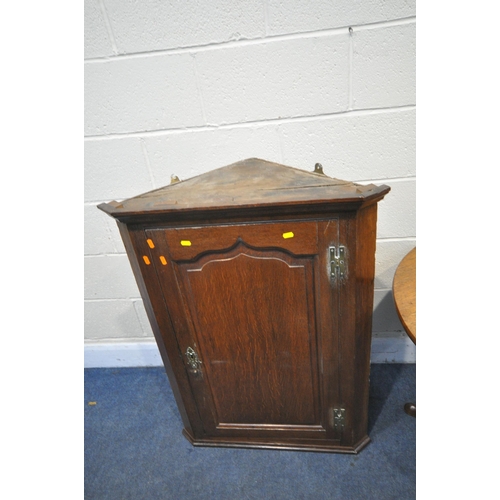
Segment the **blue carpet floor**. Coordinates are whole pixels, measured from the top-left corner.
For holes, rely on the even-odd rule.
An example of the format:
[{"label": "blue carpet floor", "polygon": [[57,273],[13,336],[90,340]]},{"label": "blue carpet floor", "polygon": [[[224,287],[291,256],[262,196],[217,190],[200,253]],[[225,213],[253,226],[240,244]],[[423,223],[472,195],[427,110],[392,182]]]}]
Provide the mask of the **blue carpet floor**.
[{"label": "blue carpet floor", "polygon": [[357,455],[285,451],[194,447],[180,434],[183,428],[164,368],[85,369],[85,498],[89,500],[153,500],[158,499],[191,500],[247,500],[340,499],[344,500],[385,499],[415,499],[416,419],[405,414],[403,407],[406,402],[415,401],[416,365],[390,364],[373,364],[371,370],[369,433],[372,442]]}]

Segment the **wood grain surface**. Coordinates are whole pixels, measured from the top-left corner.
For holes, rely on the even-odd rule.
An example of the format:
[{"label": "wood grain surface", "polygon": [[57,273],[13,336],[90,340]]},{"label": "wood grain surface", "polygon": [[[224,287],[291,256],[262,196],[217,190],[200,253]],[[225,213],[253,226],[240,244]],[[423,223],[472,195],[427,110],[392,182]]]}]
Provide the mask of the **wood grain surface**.
[{"label": "wood grain surface", "polygon": [[268,212],[271,206],[274,212],[288,208],[293,210],[304,205],[315,206],[333,203],[351,208],[356,205],[380,200],[391,189],[385,185],[377,186],[372,184],[364,185],[328,177],[323,174],[311,172],[255,158],[251,158],[130,198],[121,202],[114,201],[98,205],[98,208],[120,220],[130,220],[131,216],[147,215],[161,214],[164,220],[172,215],[177,221],[181,215],[188,217],[203,211],[206,220],[207,215],[223,211],[226,215],[242,209],[255,208],[260,214]]},{"label": "wood grain surface", "polygon": [[[102,204],[97,207],[117,219],[128,256],[184,422],[184,435],[196,446],[233,446],[356,453],[367,444],[371,328],[373,305],[377,204],[391,188],[387,186],[361,185],[253,158],[123,201]],[[344,271],[340,274],[333,256],[342,249]]]},{"label": "wood grain surface", "polygon": [[416,344],[416,247],[403,258],[396,271],[393,283],[393,294],[397,312],[404,328],[411,340]]}]

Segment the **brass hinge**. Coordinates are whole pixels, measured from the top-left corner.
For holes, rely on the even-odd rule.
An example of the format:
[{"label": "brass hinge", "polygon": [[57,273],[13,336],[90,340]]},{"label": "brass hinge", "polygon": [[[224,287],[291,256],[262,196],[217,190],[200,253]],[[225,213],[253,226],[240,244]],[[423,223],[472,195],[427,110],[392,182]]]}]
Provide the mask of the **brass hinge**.
[{"label": "brass hinge", "polygon": [[329,246],[330,266],[330,276],[333,280],[337,279],[342,280],[345,278],[347,271],[346,254],[346,250],[344,246]]},{"label": "brass hinge", "polygon": [[333,411],[333,426],[337,431],[341,431],[344,429],[345,419],[345,409],[343,408],[334,408]]}]

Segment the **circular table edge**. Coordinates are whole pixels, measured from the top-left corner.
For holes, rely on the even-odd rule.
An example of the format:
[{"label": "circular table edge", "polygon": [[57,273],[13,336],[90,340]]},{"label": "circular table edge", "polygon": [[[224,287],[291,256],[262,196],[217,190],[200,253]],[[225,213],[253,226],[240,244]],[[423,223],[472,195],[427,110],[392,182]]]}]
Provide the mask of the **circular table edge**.
[{"label": "circular table edge", "polygon": [[416,344],[416,317],[413,322],[414,326],[413,327],[409,324],[408,317],[407,305],[401,304],[399,293],[400,285],[399,281],[404,271],[408,272],[412,270],[415,272],[413,282],[414,286],[412,292],[411,299],[413,299],[414,310],[412,312],[416,315],[416,246],[404,257],[398,266],[395,273],[393,283],[393,294],[396,310],[399,318],[407,334],[414,344]]}]

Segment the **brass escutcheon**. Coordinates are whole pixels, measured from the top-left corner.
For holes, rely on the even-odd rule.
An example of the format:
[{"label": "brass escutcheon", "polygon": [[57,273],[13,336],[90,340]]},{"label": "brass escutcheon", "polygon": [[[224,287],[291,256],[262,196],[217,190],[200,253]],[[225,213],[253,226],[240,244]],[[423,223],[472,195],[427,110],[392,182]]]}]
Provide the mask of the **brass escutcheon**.
[{"label": "brass escutcheon", "polygon": [[201,363],[195,351],[190,347],[188,347],[185,354],[186,354],[187,360],[189,365],[196,371]]}]

